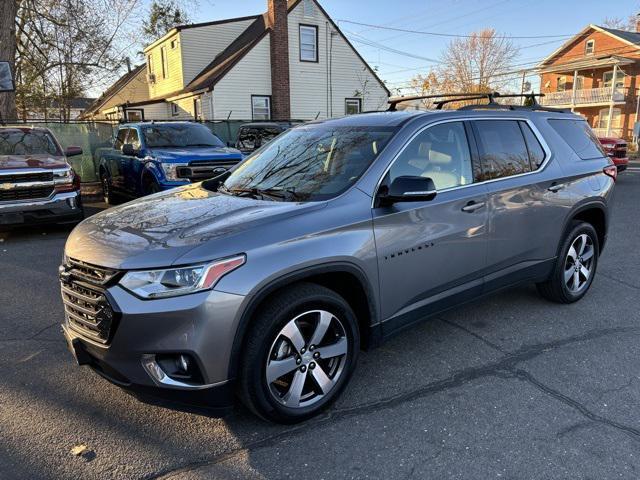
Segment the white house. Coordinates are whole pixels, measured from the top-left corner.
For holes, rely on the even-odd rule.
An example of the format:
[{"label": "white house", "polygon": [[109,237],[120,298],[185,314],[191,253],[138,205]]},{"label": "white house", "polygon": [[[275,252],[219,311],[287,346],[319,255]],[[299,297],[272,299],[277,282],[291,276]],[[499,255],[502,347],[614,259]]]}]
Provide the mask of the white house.
[{"label": "white house", "polygon": [[[307,120],[337,116],[384,108],[390,92],[373,70],[359,54],[316,0],[268,0],[268,12],[258,15],[176,27],[143,50],[147,58],[144,77],[149,93],[143,101],[125,98],[119,87],[109,93],[122,101],[117,105],[110,105],[110,112],[117,111],[121,119],[192,119],[213,120],[234,119],[249,120],[284,119]],[[91,108],[89,118],[106,118],[106,113],[100,108]]]}]

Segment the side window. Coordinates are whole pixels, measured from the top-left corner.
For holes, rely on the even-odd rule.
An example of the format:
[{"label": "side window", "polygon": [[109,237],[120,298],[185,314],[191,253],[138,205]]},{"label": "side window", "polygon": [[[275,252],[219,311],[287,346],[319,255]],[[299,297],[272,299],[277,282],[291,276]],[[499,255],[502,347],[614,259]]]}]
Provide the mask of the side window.
[{"label": "side window", "polygon": [[513,120],[483,120],[474,122],[482,167],[481,180],[486,180],[506,177],[528,172],[532,170],[528,151],[521,131],[517,121]]},{"label": "side window", "polygon": [[544,161],[545,157],[545,152],[540,143],[538,139],[533,132],[529,126],[526,122],[521,121],[520,124],[522,131],[524,135],[529,155],[530,162],[534,169],[536,169],[540,167]]},{"label": "side window", "polygon": [[551,126],[576,153],[583,160],[606,157],[606,155],[600,143],[586,121],[582,120],[549,119],[549,123]]},{"label": "side window", "polygon": [[389,170],[389,182],[400,176],[419,176],[431,178],[437,190],[441,190],[472,183],[473,179],[471,156],[463,122],[449,122],[427,128],[411,141],[396,160]]},{"label": "side window", "polygon": [[119,130],[116,139],[114,143],[114,148],[117,149],[121,149],[125,142],[126,137],[128,129],[124,128]]},{"label": "side window", "polygon": [[136,129],[129,129],[129,134],[127,138],[127,143],[132,145],[134,149],[140,149],[140,145],[141,146],[139,137],[138,133]]}]

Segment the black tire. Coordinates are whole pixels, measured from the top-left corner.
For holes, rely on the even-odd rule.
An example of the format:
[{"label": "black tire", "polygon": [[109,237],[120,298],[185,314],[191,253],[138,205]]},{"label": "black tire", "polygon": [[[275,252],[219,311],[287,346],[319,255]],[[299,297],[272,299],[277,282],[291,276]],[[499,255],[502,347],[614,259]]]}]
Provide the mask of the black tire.
[{"label": "black tire", "polygon": [[[596,272],[599,256],[599,244],[597,232],[591,224],[580,221],[574,221],[565,237],[559,250],[559,254],[552,273],[548,280],[537,284],[538,292],[545,298],[554,302],[567,304],[575,302],[581,299],[588,291],[593,281]],[[588,278],[578,290],[572,290],[565,280],[565,271],[570,272],[571,262],[569,255],[569,251],[574,243],[581,235],[586,235],[589,239],[593,248],[592,262],[588,265],[590,273]],[[572,285],[575,286],[575,280]]]},{"label": "black tire", "polygon": [[153,179],[149,177],[147,177],[144,181],[144,190],[145,196],[148,195],[154,194],[160,192],[161,190],[157,182]]},{"label": "black tire", "polygon": [[[358,325],[355,315],[347,302],[332,290],[313,283],[301,283],[281,291],[261,305],[247,334],[239,366],[238,394],[245,405],[254,413],[267,420],[288,424],[300,422],[313,416],[331,404],[338,396],[347,383],[355,367],[360,346],[360,339]],[[343,362],[338,374],[334,375],[331,389],[324,395],[318,395],[313,404],[306,406],[300,405],[294,408],[285,405],[277,399],[273,389],[276,382],[268,383],[266,371],[278,342],[286,342],[286,338],[280,335],[283,328],[293,320],[302,315],[314,315],[313,310],[321,310],[331,313],[343,329],[344,335],[338,338],[346,341],[347,353],[336,362]],[[315,367],[309,363],[307,374],[310,378],[303,383],[312,391],[320,384],[315,382],[316,374],[327,371],[330,367],[318,368],[319,362],[330,362],[334,360],[320,359]],[[295,367],[289,375],[297,375],[301,367]],[[329,341],[339,337],[325,334],[325,340]],[[319,351],[323,348],[319,342],[315,355],[319,355]],[[297,357],[295,348],[289,355]],[[307,344],[306,356],[312,351]],[[306,344],[311,334],[304,339]]]},{"label": "black tire", "polygon": [[101,185],[102,185],[104,203],[108,205],[117,205],[117,199],[112,190],[108,174],[107,176],[104,172],[100,176]]}]

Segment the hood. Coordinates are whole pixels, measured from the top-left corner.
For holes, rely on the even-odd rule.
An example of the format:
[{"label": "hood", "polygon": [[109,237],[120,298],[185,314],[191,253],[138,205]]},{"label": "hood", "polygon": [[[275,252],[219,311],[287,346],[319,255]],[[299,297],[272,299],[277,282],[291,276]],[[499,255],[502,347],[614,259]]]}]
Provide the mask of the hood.
[{"label": "hood", "polygon": [[[257,200],[244,197],[237,197],[211,192],[196,184],[153,195],[104,211],[85,220],[71,232],[64,252],[70,257],[100,266],[118,269],[151,268],[170,266],[183,255],[197,247],[207,244],[207,260],[240,253],[242,246],[238,239],[239,234],[254,230],[262,224],[293,216],[318,207],[317,203],[295,203]],[[229,237],[235,237],[233,241],[227,241]]]},{"label": "hood", "polygon": [[194,161],[217,160],[223,161],[227,160],[243,159],[242,154],[237,149],[228,147],[172,147],[170,148],[153,148],[149,149],[149,154],[154,157],[165,162],[187,162]]},{"label": "hood", "polygon": [[17,169],[42,168],[45,169],[64,168],[68,166],[64,156],[56,156],[48,154],[34,154],[32,155],[0,155],[0,170]]}]

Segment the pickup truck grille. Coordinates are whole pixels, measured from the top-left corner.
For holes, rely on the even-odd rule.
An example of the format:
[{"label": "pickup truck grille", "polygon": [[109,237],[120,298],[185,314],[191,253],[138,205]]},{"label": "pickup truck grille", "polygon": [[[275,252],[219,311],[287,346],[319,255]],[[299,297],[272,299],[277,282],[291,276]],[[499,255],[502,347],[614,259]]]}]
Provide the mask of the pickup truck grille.
[{"label": "pickup truck grille", "polygon": [[[9,190],[2,190],[0,187],[0,201],[12,201],[48,198],[53,192],[54,188],[52,184],[51,186],[44,186],[33,188],[16,188]],[[0,184],[5,183],[5,179],[0,176]]]},{"label": "pickup truck grille", "polygon": [[119,275],[117,271],[94,266],[70,258],[68,263],[61,267],[60,275],[61,281],[61,291],[67,322],[70,328],[89,340],[105,345],[109,343],[115,330],[116,322],[116,314],[112,308],[105,294],[105,287]]},{"label": "pickup truck grille", "polygon": [[182,178],[186,178],[193,182],[201,181],[215,177],[222,174],[239,163],[239,159],[235,161],[206,161],[190,162],[188,167],[180,167],[178,170],[178,176]]},{"label": "pickup truck grille", "polygon": [[17,201],[48,198],[54,192],[54,183],[53,172],[49,171],[42,172],[38,171],[32,172],[26,171],[24,172],[0,173],[0,202]]}]

